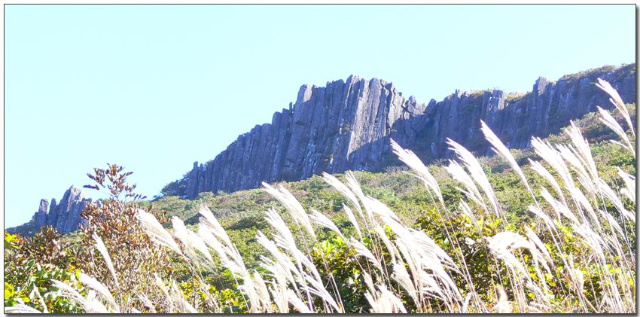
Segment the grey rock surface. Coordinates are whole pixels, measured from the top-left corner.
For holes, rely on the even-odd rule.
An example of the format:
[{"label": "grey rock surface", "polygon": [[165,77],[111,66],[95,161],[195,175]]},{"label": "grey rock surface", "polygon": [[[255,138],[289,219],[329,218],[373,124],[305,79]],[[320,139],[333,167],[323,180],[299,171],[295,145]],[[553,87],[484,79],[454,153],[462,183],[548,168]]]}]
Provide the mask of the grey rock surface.
[{"label": "grey rock surface", "polygon": [[491,151],[480,130],[480,120],[484,120],[509,148],[528,148],[532,136],[542,137],[558,132],[572,120],[596,110],[596,106],[612,108],[606,95],[595,86],[596,78],[602,78],[610,82],[619,92],[625,102],[634,103],[636,92],[636,66],[632,64],[618,68],[606,67],[566,76],[555,82],[540,77],[534,84],[531,92],[518,95],[496,90],[466,92],[458,90],[440,102],[432,100],[427,104],[419,103],[412,97],[407,98],[391,83],[376,78],[369,80],[353,75],[344,80],[328,82],[325,87],[303,85],[300,89],[295,103],[273,115],[271,124],[256,125],[251,131],[240,136],[213,160],[203,164],[194,163],[192,170],[182,179],[175,182],[171,194],[194,198],[201,192],[234,191],[259,187],[261,182],[294,181],[305,179],[322,172],[339,173],[348,170],[380,171],[397,161],[390,151],[390,137],[404,147],[412,149],[425,162],[451,157],[445,139],[450,138],[477,154],[487,154]]},{"label": "grey rock surface", "polygon": [[77,230],[81,224],[85,224],[85,220],[81,218],[81,213],[92,200],[84,196],[82,189],[71,186],[64,194],[59,203],[53,198],[50,205],[46,199],[41,200],[38,210],[33,216],[30,222],[18,227],[6,229],[9,232],[26,232],[35,233],[43,226],[53,226],[57,231],[66,233]]}]

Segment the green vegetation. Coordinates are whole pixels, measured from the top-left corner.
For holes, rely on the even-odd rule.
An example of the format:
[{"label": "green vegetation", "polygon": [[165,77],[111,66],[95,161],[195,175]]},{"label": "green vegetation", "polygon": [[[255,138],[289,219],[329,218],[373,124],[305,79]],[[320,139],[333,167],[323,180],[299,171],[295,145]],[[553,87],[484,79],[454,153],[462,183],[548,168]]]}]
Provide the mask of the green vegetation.
[{"label": "green vegetation", "polygon": [[[575,80],[579,78],[583,78],[597,73],[610,72],[614,71],[617,67],[610,65],[606,65],[601,67],[592,69],[585,70],[577,73],[572,74],[568,74],[561,77],[560,80]],[[624,64],[619,67],[621,68],[627,66],[628,66],[628,64]]]},{"label": "green vegetation", "polygon": [[86,294],[79,280],[80,271],[72,264],[76,261],[68,256],[61,244],[61,238],[52,227],[45,227],[32,238],[23,238],[18,235],[6,233],[4,238],[5,258],[4,265],[5,269],[4,300],[5,307],[22,304],[44,312],[71,313],[84,312],[80,304],[55,295],[53,294],[60,289],[51,281],[54,279],[68,284],[82,294]]},{"label": "green vegetation", "polygon": [[[113,164],[90,175],[96,189],[107,190],[112,198],[90,206],[83,214],[91,225],[64,237],[47,227],[30,239],[5,233],[5,304],[8,312],[244,312],[403,312],[425,313],[560,312],[635,313],[636,287],[635,136],[629,111],[635,112],[635,105],[616,104],[617,111],[610,121],[603,112],[588,115],[561,133],[543,140],[533,139],[531,150],[507,150],[486,126],[483,132],[498,154],[478,159],[453,141],[449,144],[457,156],[448,163],[426,167],[413,153],[393,144],[394,152],[410,171],[394,168],[385,173],[349,172],[344,174],[316,176],[301,182],[272,184],[260,189],[225,194],[202,193],[192,201],[168,195],[152,201],[143,201],[125,181],[129,173]],[[602,88],[616,100],[611,89],[601,82]]]}]

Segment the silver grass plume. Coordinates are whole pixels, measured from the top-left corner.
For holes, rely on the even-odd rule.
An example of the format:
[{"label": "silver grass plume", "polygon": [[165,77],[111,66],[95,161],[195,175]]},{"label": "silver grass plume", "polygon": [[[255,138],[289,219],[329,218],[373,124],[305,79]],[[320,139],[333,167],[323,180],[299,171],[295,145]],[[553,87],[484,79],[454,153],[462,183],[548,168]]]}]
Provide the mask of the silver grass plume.
[{"label": "silver grass plume", "polygon": [[461,145],[451,139],[447,139],[447,143],[467,168],[474,181],[479,184],[489,200],[495,212],[498,216],[502,216],[498,204],[497,199],[489,181],[480,164],[473,154]]},{"label": "silver grass plume", "polygon": [[277,189],[273,187],[268,184],[263,182],[262,184],[265,190],[268,193],[282,203],[291,214],[294,220],[298,225],[302,225],[313,239],[316,240],[316,236],[307,213],[302,206],[294,196],[285,188],[281,184]]},{"label": "silver grass plume", "polygon": [[566,200],[561,188],[559,184],[556,180],[546,168],[539,162],[528,159],[530,167],[547,181],[553,188],[556,193],[566,205]]},{"label": "silver grass plume", "polygon": [[387,289],[385,285],[377,285],[378,289],[373,292],[373,294],[368,290],[365,296],[371,306],[371,313],[407,313],[406,309],[399,298],[394,294]]},{"label": "silver grass plume", "polygon": [[74,300],[76,302],[88,313],[109,313],[110,311],[101,303],[95,299],[95,292],[90,291],[85,298],[77,291],[67,284],[58,280],[52,279],[51,282],[59,290],[55,293],[59,296]]},{"label": "silver grass plume", "polygon": [[163,245],[169,248],[182,256],[182,252],[179,247],[173,239],[170,233],[166,230],[163,227],[153,215],[141,209],[137,209],[136,217],[139,221],[146,234],[151,238],[151,240],[161,245]]},{"label": "silver grass plume", "polygon": [[444,168],[453,178],[461,183],[465,186],[466,190],[456,187],[460,191],[465,194],[469,198],[478,205],[482,207],[486,212],[489,212],[488,208],[481,197],[480,193],[477,187],[473,181],[471,176],[467,173],[461,165],[454,161],[450,161],[449,160],[450,164]]},{"label": "silver grass plume", "polygon": [[185,247],[187,256],[196,263],[201,263],[197,255],[196,250],[200,252],[209,262],[209,263],[213,263],[213,260],[205,244],[201,238],[193,232],[187,229],[183,221],[177,217],[172,217],[173,232],[173,236],[181,242]]},{"label": "silver grass plume", "polygon": [[571,121],[570,126],[566,131],[572,142],[575,147],[575,152],[581,161],[593,180],[597,179],[598,175],[596,166],[588,141],[584,137],[581,132],[581,130],[577,127],[573,121]]},{"label": "silver grass plume", "polygon": [[512,309],[506,293],[501,285],[496,285],[496,289],[499,295],[497,305],[496,303],[497,312],[500,313],[512,313]]},{"label": "silver grass plume", "polygon": [[564,160],[558,151],[546,141],[541,141],[543,140],[537,137],[533,137],[531,140],[532,147],[534,148],[535,153],[539,156],[553,168],[561,178],[563,181],[565,186],[574,186],[574,181],[569,170]]},{"label": "silver grass plume", "polygon": [[113,296],[106,286],[98,281],[94,278],[87,275],[83,273],[80,273],[79,278],[80,282],[89,288],[93,289],[107,301],[111,306],[113,308],[114,312],[119,313],[119,307],[115,300]]},{"label": "silver grass plume", "polygon": [[347,198],[358,211],[361,217],[363,214],[360,205],[356,196],[349,188],[349,187],[345,185],[334,176],[324,172],[322,175],[325,182],[331,186]]},{"label": "silver grass plume", "polygon": [[335,224],[335,223],[326,216],[316,210],[312,209],[312,213],[310,217],[313,222],[334,232],[340,236],[344,241],[346,239],[345,238],[342,233]]},{"label": "silver grass plume", "polygon": [[627,173],[618,167],[616,167],[618,174],[623,180],[626,187],[620,190],[621,193],[631,200],[634,204],[635,206],[636,200],[636,177]]},{"label": "silver grass plume", "polygon": [[497,154],[503,157],[508,163],[511,167],[518,175],[521,179],[523,183],[532,196],[534,201],[538,202],[537,201],[533,192],[524,174],[511,153],[498,137],[497,137],[484,121],[481,120],[481,129],[484,134],[486,139],[492,146],[492,150]]},{"label": "silver grass plume", "polygon": [[343,204],[343,208],[349,220],[352,224],[353,225],[360,240],[363,238],[360,227],[356,219],[352,210],[347,206]]},{"label": "silver grass plume", "polygon": [[412,151],[407,149],[403,149],[400,145],[393,140],[390,140],[391,146],[394,154],[396,154],[400,160],[408,166],[417,174],[416,176],[422,180],[427,188],[433,192],[439,200],[444,207],[444,202],[439,185],[436,180],[430,172],[428,168],[422,162]]},{"label": "silver grass plume", "polygon": [[[365,196],[355,176],[352,171],[349,171],[345,172],[345,177],[347,185],[356,196],[364,203],[364,198]],[[372,213],[370,210],[366,209],[366,205],[364,205],[366,213],[367,211],[368,220],[372,221],[372,217],[373,217]],[[360,216],[364,218],[367,220],[359,207],[355,208],[362,214]]]},{"label": "silver grass plume", "polygon": [[96,248],[100,253],[104,259],[117,287],[119,288],[119,284],[118,281],[112,261],[104,243],[102,239],[95,233],[91,236],[96,242],[95,246]]},{"label": "silver grass plume", "polygon": [[628,150],[635,156],[635,150],[629,138],[623,129],[613,117],[610,112],[598,107],[598,109],[602,117],[599,120],[611,129],[622,139],[623,143],[618,142],[614,140],[610,142],[620,145]]},{"label": "silver grass plume", "polygon": [[611,97],[610,102],[621,112],[629,127],[634,138],[635,138],[636,134],[635,133],[633,124],[632,124],[628,110],[617,91],[612,87],[610,83],[602,79],[598,78],[598,83],[596,83],[596,86],[605,92]]},{"label": "silver grass plume", "polygon": [[32,307],[31,307],[24,304],[15,304],[17,305],[6,307],[5,308],[5,313],[10,314],[35,314],[44,313]]}]

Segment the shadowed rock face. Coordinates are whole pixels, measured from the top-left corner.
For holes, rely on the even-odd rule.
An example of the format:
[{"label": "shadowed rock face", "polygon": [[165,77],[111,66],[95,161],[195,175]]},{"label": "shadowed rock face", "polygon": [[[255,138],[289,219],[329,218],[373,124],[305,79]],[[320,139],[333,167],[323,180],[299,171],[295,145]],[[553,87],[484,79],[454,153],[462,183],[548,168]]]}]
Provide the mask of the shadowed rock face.
[{"label": "shadowed rock face", "polygon": [[71,186],[64,194],[62,198],[58,204],[56,199],[52,199],[50,204],[46,199],[42,199],[38,210],[33,216],[30,222],[14,228],[8,228],[7,232],[19,232],[29,235],[38,232],[42,226],[53,226],[57,231],[66,233],[77,230],[80,224],[84,224],[85,220],[80,217],[81,213],[92,200],[88,198],[85,198],[81,189],[73,186]]},{"label": "shadowed rock face", "polygon": [[546,137],[550,134],[557,133],[572,120],[580,118],[590,112],[597,111],[596,105],[608,109],[613,108],[607,95],[594,85],[598,77],[610,82],[618,91],[625,102],[636,103],[636,74],[635,63],[618,69],[607,67],[577,75],[565,76],[556,82],[550,82],[541,77],[534,83],[532,91],[523,96],[511,97],[499,90],[470,93],[458,91],[440,102],[431,101],[422,117],[413,119],[421,122],[415,128],[417,136],[415,143],[411,140],[402,144],[414,149],[421,158],[428,160],[450,157],[451,153],[447,149],[446,138],[450,138],[463,145],[473,152],[482,155],[491,153],[490,145],[486,142],[480,129],[480,120],[484,120],[487,124],[505,144],[509,148],[528,148],[532,136]]},{"label": "shadowed rock face", "polygon": [[305,85],[301,87],[295,104],[290,104],[289,108],[274,114],[272,123],[254,127],[250,132],[242,135],[214,160],[204,165],[195,164],[186,182],[187,197],[194,197],[201,191],[231,191],[259,187],[262,181],[295,180],[305,179],[323,171],[337,172],[349,169],[364,170],[377,170],[382,166],[378,156],[389,151],[388,137],[398,120],[407,120],[424,112],[426,105],[420,105],[413,99],[407,99],[390,83],[377,79],[366,80],[357,76],[350,76],[345,82],[341,80],[328,83],[325,88]]},{"label": "shadowed rock face", "polygon": [[636,70],[633,64],[618,68],[606,67],[562,78],[554,83],[541,77],[534,83],[532,92],[519,96],[508,95],[499,90],[475,92],[458,91],[439,102],[432,100],[427,104],[418,103],[413,97],[406,98],[392,83],[377,79],[366,80],[357,76],[350,76],[345,82],[341,80],[330,82],[324,87],[302,85],[294,104],[274,114],[271,124],[258,125],[249,132],[240,136],[213,160],[205,164],[194,163],[193,169],[183,179],[176,182],[172,194],[195,198],[199,192],[222,191],[228,192],[259,187],[261,182],[290,181],[303,180],[321,172],[338,173],[348,170],[379,171],[396,161],[390,151],[389,138],[395,139],[402,146],[412,149],[425,161],[450,157],[445,140],[451,138],[477,154],[486,154],[491,150],[480,130],[480,120],[484,120],[509,148],[528,148],[532,136],[542,137],[558,132],[572,120],[596,110],[596,105],[611,109],[608,97],[595,86],[596,78],[602,78],[610,82],[619,92],[625,102],[635,103],[636,85]]}]

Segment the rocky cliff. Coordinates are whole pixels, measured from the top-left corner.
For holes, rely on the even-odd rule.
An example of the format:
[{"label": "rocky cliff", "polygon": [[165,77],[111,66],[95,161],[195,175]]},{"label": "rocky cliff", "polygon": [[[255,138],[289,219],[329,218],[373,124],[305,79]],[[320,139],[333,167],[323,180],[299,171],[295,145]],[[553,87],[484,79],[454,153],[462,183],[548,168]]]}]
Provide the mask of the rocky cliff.
[{"label": "rocky cliff", "polygon": [[81,213],[87,205],[91,203],[91,199],[85,197],[81,189],[73,186],[71,186],[64,194],[59,203],[53,198],[50,203],[45,199],[41,200],[38,210],[33,216],[31,220],[27,223],[17,227],[7,229],[8,232],[13,233],[17,232],[28,235],[31,235],[39,231],[42,226],[51,226],[55,228],[60,232],[70,232],[79,228],[79,225],[86,221],[80,217]]},{"label": "rocky cliff", "polygon": [[394,138],[400,145],[412,149],[425,161],[449,157],[446,139],[451,138],[478,154],[487,154],[490,148],[480,131],[480,120],[484,120],[509,148],[523,148],[529,146],[531,136],[543,137],[557,132],[571,121],[597,109],[597,105],[607,108],[611,107],[607,96],[594,85],[596,78],[602,78],[610,82],[619,92],[625,102],[635,103],[636,85],[636,68],[634,64],[617,68],[607,67],[566,76],[553,83],[541,77],[535,83],[531,92],[519,95],[496,90],[472,92],[457,91],[440,102],[432,100],[427,104],[419,103],[412,97],[406,98],[392,83],[377,79],[366,80],[353,74],[345,81],[340,80],[328,83],[325,87],[303,85],[300,89],[295,103],[273,115],[271,124],[259,125],[241,136],[213,160],[203,164],[194,163],[193,169],[182,179],[170,184],[162,191],[166,194],[179,195],[193,198],[203,191],[223,191],[228,192],[259,187],[261,182],[290,181],[305,179],[322,172],[339,173],[348,170],[380,170],[395,161],[390,152],[389,138]]},{"label": "rocky cliff", "polygon": [[[509,148],[528,148],[532,136],[545,137],[553,133],[557,133],[573,119],[581,118],[586,114],[597,110],[596,105],[608,109],[613,108],[608,99],[609,97],[595,86],[596,79],[601,78],[610,82],[618,91],[625,102],[636,103],[636,68],[634,64],[619,68],[607,67],[566,76],[555,82],[551,82],[541,76],[535,81],[532,91],[526,94],[507,94],[499,90],[475,92],[465,92],[457,91],[440,102],[431,101],[424,114],[411,120],[414,124],[415,139],[408,139],[400,144],[414,149],[422,159],[429,160],[449,157],[445,138],[452,139],[478,154],[489,154],[491,151],[480,130],[480,119],[484,121]],[[394,137],[403,141],[403,135]]]}]

